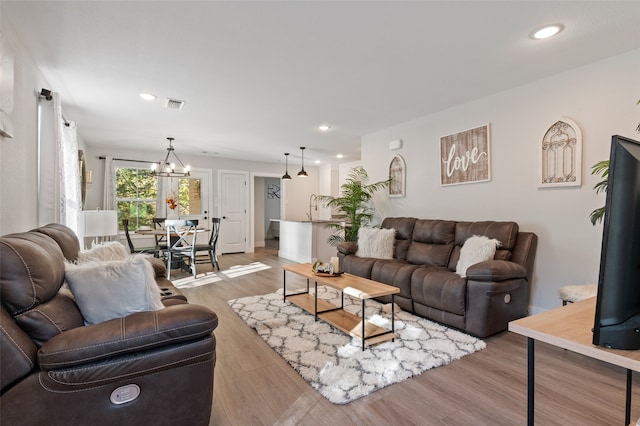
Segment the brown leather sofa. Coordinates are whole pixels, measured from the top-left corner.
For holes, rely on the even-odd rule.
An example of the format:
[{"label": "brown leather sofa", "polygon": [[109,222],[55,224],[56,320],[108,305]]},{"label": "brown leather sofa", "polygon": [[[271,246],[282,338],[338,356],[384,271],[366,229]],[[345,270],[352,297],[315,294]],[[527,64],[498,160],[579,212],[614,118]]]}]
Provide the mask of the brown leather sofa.
[{"label": "brown leather sofa", "polygon": [[218,325],[218,316],[207,308],[189,303],[166,279],[158,277],[158,283],[165,294],[165,309],[136,313],[85,327],[83,317],[73,299],[59,291],[64,281],[64,259],[75,260],[80,249],[75,233],[65,226],[53,224],[32,231],[7,235],[0,238],[0,407],[0,424],[5,425],[209,425],[212,405],[216,341],[213,331]]},{"label": "brown leather sofa", "polygon": [[[467,332],[479,337],[485,337],[507,329],[508,322],[527,315],[529,300],[531,279],[538,237],[532,232],[520,232],[516,222],[461,222],[442,220],[426,220],[406,217],[384,218],[381,228],[396,230],[393,259],[360,258],[356,256],[357,244],[350,242],[339,244],[338,249],[341,270],[356,275],[398,287],[401,291],[394,299],[402,309]],[[455,273],[461,249],[467,238],[475,235],[482,235],[499,240],[501,244],[493,259],[470,266],[464,278]],[[387,296],[379,300],[389,304],[391,297]]]}]

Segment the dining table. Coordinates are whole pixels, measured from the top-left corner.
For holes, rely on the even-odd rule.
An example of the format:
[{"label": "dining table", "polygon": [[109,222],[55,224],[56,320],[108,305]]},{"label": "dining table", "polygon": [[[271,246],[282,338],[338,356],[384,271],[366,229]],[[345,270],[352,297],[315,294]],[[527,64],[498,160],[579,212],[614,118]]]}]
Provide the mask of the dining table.
[{"label": "dining table", "polygon": [[[167,228],[140,228],[135,231],[136,234],[142,235],[163,236],[167,235]],[[185,262],[183,258],[173,258],[170,266],[167,263],[167,268],[176,269],[181,269],[187,272],[191,272],[189,265]],[[171,240],[169,246],[175,243],[175,242],[178,237],[177,233],[171,232]],[[208,232],[211,230],[204,228],[196,228],[196,233],[204,232]],[[162,258],[164,258],[166,263],[166,257],[161,252],[160,254]]]}]

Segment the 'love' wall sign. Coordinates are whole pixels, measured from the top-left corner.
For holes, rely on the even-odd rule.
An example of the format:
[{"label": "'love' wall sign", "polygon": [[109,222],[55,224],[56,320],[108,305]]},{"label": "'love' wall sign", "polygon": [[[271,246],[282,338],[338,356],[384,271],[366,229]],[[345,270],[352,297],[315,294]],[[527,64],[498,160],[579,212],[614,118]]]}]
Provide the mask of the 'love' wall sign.
[{"label": "'love' wall sign", "polygon": [[489,124],[480,127],[441,137],[440,144],[440,149],[441,185],[450,185],[486,181],[490,181],[490,175]]}]

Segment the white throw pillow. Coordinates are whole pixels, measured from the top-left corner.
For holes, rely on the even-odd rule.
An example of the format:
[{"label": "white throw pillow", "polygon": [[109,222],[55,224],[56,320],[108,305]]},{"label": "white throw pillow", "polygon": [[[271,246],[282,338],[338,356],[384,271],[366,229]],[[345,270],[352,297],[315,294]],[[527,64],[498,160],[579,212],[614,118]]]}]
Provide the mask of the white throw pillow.
[{"label": "white throw pillow", "polygon": [[106,242],[98,244],[93,244],[91,249],[81,251],[78,255],[78,263],[82,263],[92,261],[107,261],[122,260],[126,259],[129,254],[124,245],[116,241]]},{"label": "white throw pillow", "polygon": [[358,234],[358,248],[356,254],[357,256],[362,257],[385,259],[392,259],[394,253],[395,233],[396,233],[395,229],[368,228],[364,227],[359,229]]},{"label": "white throw pillow", "polygon": [[145,259],[149,255],[133,255],[124,260],[107,262],[93,261],[77,264],[66,263],[65,277],[77,304],[87,324],[95,324],[112,319],[126,316],[132,313],[145,311],[156,310],[164,308],[161,299],[160,290],[156,283],[154,270],[150,262]]},{"label": "white throw pillow", "polygon": [[474,235],[466,240],[461,248],[460,255],[456,268],[456,273],[462,277],[466,277],[466,272],[469,266],[473,265],[480,262],[493,259],[497,248],[502,244],[498,239],[490,239],[485,236],[480,236]]}]

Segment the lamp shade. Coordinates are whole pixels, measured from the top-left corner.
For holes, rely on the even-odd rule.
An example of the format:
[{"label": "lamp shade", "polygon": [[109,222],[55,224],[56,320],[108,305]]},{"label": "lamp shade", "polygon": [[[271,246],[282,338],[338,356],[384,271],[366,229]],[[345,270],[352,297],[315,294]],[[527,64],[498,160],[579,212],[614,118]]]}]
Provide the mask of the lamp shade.
[{"label": "lamp shade", "polygon": [[81,212],[80,217],[80,230],[83,234],[84,237],[97,237],[117,235],[118,233],[117,210],[86,210]]}]

